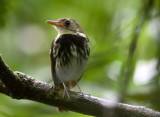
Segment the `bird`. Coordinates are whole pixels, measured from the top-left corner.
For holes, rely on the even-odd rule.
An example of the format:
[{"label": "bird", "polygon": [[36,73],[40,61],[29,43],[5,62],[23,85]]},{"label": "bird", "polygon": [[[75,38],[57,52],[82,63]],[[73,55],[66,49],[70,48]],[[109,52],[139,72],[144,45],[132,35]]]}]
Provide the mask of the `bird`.
[{"label": "bird", "polygon": [[[56,21],[48,20],[45,22],[50,24],[57,30],[58,34],[54,40],[52,41],[50,50],[51,68],[52,76],[54,83],[55,87],[64,90],[63,97],[64,97],[66,93],[67,96],[69,100],[70,98],[68,91],[69,90],[73,89],[74,87],[78,86],[79,89],[81,93],[83,93],[82,92],[78,83],[82,77],[86,69],[90,53],[90,46],[88,37],[85,35],[83,30],[79,24],[73,19],[69,18],[61,18],[57,20]],[[58,107],[59,112],[63,112],[67,110]]]}]

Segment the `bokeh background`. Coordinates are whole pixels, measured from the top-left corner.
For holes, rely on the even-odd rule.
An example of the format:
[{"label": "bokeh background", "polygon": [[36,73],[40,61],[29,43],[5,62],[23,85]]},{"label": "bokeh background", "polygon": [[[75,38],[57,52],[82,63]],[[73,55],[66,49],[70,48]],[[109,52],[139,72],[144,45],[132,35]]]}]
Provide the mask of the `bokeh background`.
[{"label": "bokeh background", "polygon": [[[91,53],[86,71],[80,82],[81,89],[86,93],[98,97],[120,102],[137,105],[141,105],[160,111],[160,0],[0,0],[0,53],[7,64],[15,71],[20,71],[30,75],[42,81],[52,84],[50,65],[49,51],[51,42],[57,34],[51,25],[45,23],[46,20],[56,20],[60,18],[67,17],[75,19],[83,28],[90,41]],[[0,93],[0,117],[60,117],[64,116],[69,117],[86,117],[88,116],[72,112],[64,113],[60,113],[56,111],[55,107],[53,107],[39,103],[25,100],[15,100]]]}]

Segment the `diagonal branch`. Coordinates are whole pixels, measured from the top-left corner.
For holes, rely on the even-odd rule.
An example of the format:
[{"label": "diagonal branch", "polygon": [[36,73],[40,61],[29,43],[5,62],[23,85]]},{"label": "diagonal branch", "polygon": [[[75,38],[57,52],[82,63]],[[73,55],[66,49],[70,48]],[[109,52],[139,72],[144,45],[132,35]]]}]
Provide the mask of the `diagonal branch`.
[{"label": "diagonal branch", "polygon": [[2,93],[8,95],[9,95],[7,90],[1,81],[0,82],[0,93]]},{"label": "diagonal branch", "polygon": [[140,13],[140,18],[138,23],[134,31],[133,35],[133,39],[131,41],[129,49],[128,57],[126,63],[126,64],[122,70],[121,72],[122,76],[121,90],[120,92],[121,96],[120,97],[120,101],[122,102],[125,100],[123,99],[126,95],[129,84],[129,81],[132,75],[132,72],[134,68],[134,56],[136,49],[139,36],[143,26],[149,15],[151,10],[152,10],[153,6],[155,2],[152,0],[148,0],[144,5],[142,9],[143,9],[141,15]]},{"label": "diagonal branch", "polygon": [[87,95],[82,95],[81,93],[77,93],[72,91],[69,91],[70,96],[70,100],[66,97],[62,98],[63,92],[63,90],[57,89],[56,89],[51,85],[44,82],[37,80],[32,77],[20,72],[14,72],[11,70],[9,68],[3,61],[1,57],[0,58],[0,81],[1,79],[0,86],[0,93],[6,94],[7,95],[15,99],[24,99],[31,100],[53,106],[57,106],[72,111],[89,115],[104,117],[133,117],[133,116],[140,117],[160,117],[160,112],[155,111],[151,109],[141,106],[137,106],[119,103],[108,100],[102,99]]}]

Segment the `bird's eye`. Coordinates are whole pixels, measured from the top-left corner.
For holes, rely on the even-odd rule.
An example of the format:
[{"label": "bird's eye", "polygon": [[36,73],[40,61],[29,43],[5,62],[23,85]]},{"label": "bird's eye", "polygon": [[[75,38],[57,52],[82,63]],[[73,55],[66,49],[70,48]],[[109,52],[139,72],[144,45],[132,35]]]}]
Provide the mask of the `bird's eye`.
[{"label": "bird's eye", "polygon": [[65,22],[66,26],[69,26],[71,22],[69,21],[67,21]]}]

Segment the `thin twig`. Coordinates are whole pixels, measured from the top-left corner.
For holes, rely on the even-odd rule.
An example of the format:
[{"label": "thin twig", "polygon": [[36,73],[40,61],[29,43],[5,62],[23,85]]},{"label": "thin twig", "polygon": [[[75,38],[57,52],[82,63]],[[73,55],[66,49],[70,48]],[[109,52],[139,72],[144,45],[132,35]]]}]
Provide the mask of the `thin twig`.
[{"label": "thin twig", "polygon": [[136,49],[138,39],[143,25],[149,15],[150,11],[152,8],[154,4],[154,1],[152,0],[150,0],[146,3],[148,4],[145,4],[143,9],[145,10],[141,12],[143,13],[139,15],[141,15],[139,22],[136,27],[134,31],[133,38],[130,44],[128,57],[127,60],[125,67],[123,69],[121,75],[122,73],[122,80],[121,87],[120,96],[121,94],[120,98],[120,102],[123,102],[123,98],[125,97],[128,87],[130,78],[131,78],[133,69],[134,69],[133,67],[134,61],[133,63],[134,58],[134,54]]}]

